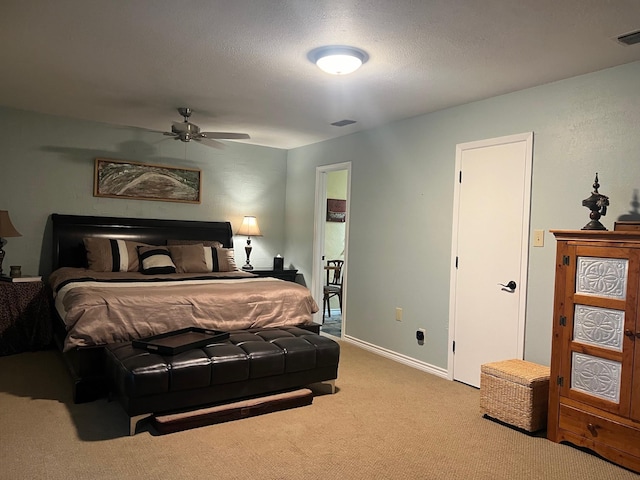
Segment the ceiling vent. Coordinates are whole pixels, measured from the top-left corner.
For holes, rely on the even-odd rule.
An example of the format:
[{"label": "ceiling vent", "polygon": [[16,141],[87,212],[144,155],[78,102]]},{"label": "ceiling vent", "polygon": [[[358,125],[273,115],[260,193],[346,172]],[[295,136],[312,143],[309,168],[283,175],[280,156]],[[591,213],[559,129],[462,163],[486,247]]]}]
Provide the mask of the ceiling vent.
[{"label": "ceiling vent", "polygon": [[640,43],[640,30],[638,31],[637,31],[622,35],[618,37],[617,38],[618,41],[626,45],[631,45]]},{"label": "ceiling vent", "polygon": [[345,119],[343,120],[342,120],[331,123],[332,126],[343,127],[352,124],[356,123],[356,121],[352,120]]}]

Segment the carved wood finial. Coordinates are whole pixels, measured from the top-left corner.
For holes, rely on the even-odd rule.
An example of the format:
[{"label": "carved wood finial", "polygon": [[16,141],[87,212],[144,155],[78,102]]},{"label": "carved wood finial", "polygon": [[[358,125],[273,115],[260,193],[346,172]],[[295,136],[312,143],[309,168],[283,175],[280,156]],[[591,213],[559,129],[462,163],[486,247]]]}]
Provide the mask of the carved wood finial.
[{"label": "carved wood finial", "polygon": [[582,205],[590,209],[590,222],[581,229],[584,230],[607,230],[599,221],[600,217],[606,215],[607,208],[609,205],[609,201],[608,197],[599,193],[598,189],[600,186],[597,172],[596,172],[593,186],[594,190],[589,198],[582,201]]}]

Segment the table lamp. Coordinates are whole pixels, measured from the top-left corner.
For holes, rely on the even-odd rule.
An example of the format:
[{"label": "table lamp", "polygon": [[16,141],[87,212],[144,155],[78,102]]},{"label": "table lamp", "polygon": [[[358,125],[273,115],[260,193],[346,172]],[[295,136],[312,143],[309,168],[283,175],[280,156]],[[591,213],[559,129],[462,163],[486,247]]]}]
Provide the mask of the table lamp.
[{"label": "table lamp", "polygon": [[245,247],[246,257],[246,264],[241,268],[244,270],[253,270],[253,267],[250,263],[250,255],[252,250],[251,241],[251,236],[262,236],[255,216],[245,216],[242,223],[236,234],[241,235],[247,235],[247,244]]},{"label": "table lamp", "polygon": [[5,237],[18,237],[22,235],[16,230],[11,221],[9,215],[8,211],[4,210],[0,210],[0,276],[2,273],[2,263],[4,259],[5,253],[3,247],[6,243]]}]

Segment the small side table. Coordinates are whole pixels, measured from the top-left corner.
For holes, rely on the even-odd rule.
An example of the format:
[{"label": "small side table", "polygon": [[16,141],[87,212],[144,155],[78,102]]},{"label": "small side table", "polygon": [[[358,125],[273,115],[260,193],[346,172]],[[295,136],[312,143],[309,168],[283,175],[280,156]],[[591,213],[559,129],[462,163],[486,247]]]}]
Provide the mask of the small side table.
[{"label": "small side table", "polygon": [[49,289],[43,281],[25,282],[8,282],[0,281],[0,356],[45,348],[51,344],[53,339],[50,302],[51,297]]},{"label": "small side table", "polygon": [[297,269],[271,270],[258,269],[250,270],[250,273],[253,273],[261,277],[272,277],[292,282],[296,282]]}]

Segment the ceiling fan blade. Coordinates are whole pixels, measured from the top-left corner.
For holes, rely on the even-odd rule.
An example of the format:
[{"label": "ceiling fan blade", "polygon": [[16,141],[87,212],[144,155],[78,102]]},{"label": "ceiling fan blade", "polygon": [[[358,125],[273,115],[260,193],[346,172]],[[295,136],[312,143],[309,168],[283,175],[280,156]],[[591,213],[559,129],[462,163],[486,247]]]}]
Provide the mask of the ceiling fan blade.
[{"label": "ceiling fan blade", "polygon": [[210,139],[231,139],[235,140],[244,139],[250,139],[249,135],[245,133],[240,133],[218,132],[200,132],[199,135],[200,137]]},{"label": "ceiling fan blade", "polygon": [[194,140],[208,146],[220,149],[224,149],[226,146],[225,144],[209,138],[203,137],[197,137],[199,138],[194,138]]},{"label": "ceiling fan blade", "polygon": [[216,141],[216,139],[239,140],[246,139],[250,139],[249,135],[245,133],[221,132],[201,132],[199,126],[190,122],[189,118],[192,112],[190,108],[185,107],[181,107],[177,110],[184,118],[184,122],[172,122],[171,132],[161,132],[166,136],[170,136],[177,140],[184,142],[188,142],[192,140],[197,141],[204,141],[203,143],[216,148],[224,148],[226,144]]}]

